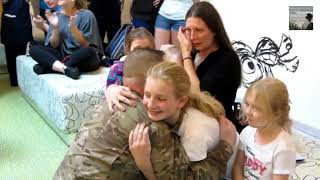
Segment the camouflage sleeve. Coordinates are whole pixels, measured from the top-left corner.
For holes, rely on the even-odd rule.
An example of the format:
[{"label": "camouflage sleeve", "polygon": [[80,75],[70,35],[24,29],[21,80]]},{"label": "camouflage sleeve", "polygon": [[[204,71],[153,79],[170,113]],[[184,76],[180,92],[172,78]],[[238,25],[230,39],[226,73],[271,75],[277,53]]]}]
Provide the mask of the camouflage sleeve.
[{"label": "camouflage sleeve", "polygon": [[151,124],[151,128],[150,141],[152,145],[151,156],[152,165],[154,170],[155,176],[159,179],[186,179],[186,175],[188,171],[189,165],[189,160],[179,139],[179,136],[168,127],[168,125],[163,122],[155,122]]},{"label": "camouflage sleeve", "polygon": [[75,140],[70,146],[53,179],[122,179],[141,179],[142,175],[137,168],[128,148],[128,140],[129,132],[140,122],[148,122],[148,117],[141,102],[137,104],[136,108],[128,108],[126,112],[122,112],[118,111],[112,114],[107,109],[107,104],[104,102],[97,106],[94,113],[90,119],[83,123]]},{"label": "camouflage sleeve", "polygon": [[219,143],[217,146],[214,150],[208,152],[207,157],[207,158],[201,161],[195,162],[192,163],[190,167],[191,171],[188,175],[188,179],[199,180],[214,180],[223,179],[224,176],[226,171],[227,163],[228,159],[231,157],[233,150],[231,145],[226,142],[222,140],[221,139]]}]

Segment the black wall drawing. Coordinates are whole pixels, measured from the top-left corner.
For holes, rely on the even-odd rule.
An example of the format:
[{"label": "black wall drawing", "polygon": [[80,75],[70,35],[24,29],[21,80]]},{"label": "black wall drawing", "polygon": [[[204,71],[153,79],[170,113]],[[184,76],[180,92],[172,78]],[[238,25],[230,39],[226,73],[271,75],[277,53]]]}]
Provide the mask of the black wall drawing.
[{"label": "black wall drawing", "polygon": [[297,56],[291,57],[289,53],[293,46],[291,38],[283,33],[279,46],[271,38],[267,37],[262,37],[258,43],[254,52],[251,47],[241,41],[234,41],[233,46],[235,50],[239,57],[242,64],[243,80],[243,86],[248,87],[253,83],[257,81],[266,77],[273,77],[272,68],[276,66],[280,66],[289,71],[295,73],[299,65],[299,60]]}]

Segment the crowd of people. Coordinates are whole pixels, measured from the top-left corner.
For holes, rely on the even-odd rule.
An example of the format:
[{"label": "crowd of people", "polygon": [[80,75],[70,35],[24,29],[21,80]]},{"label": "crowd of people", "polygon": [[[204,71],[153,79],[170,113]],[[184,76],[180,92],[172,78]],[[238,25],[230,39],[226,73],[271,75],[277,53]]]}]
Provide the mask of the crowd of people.
[{"label": "crowd of people", "polygon": [[[84,122],[55,174],[53,179],[221,179],[225,178],[242,179],[290,179],[295,169],[295,147],[291,134],[291,121],[289,117],[289,95],[285,84],[278,79],[268,78],[258,81],[247,90],[242,103],[242,115],[248,126],[239,123],[233,108],[237,90],[241,84],[241,66],[240,61],[232,46],[217,9],[210,3],[191,0],[153,0],[147,1],[133,0],[130,10],[135,28],[125,37],[125,55],[111,66],[105,90],[106,100],[97,106],[91,118]],[[82,72],[93,71],[99,67],[104,54],[104,46],[103,42],[106,30],[108,40],[112,39],[120,25],[121,6],[119,0],[105,1],[91,0],[88,7],[87,0],[44,0],[47,6],[45,11],[38,11],[40,1],[30,1],[35,9],[32,19],[35,25],[45,33],[44,43],[33,42],[31,20],[29,12],[29,5],[26,0],[1,0],[3,7],[1,39],[5,45],[11,85],[17,86],[15,56],[25,53],[28,42],[30,56],[38,63],[32,68],[37,75],[48,73],[61,73],[76,80]]]}]

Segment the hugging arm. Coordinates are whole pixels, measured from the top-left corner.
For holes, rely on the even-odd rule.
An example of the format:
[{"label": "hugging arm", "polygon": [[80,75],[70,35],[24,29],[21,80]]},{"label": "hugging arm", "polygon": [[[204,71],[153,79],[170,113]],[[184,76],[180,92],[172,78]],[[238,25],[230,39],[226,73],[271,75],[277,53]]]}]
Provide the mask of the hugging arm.
[{"label": "hugging arm", "polygon": [[207,152],[207,158],[201,161],[195,162],[191,164],[191,167],[193,175],[191,179],[214,179],[212,180],[219,179],[223,179],[226,173],[227,163],[231,156],[233,152],[233,147],[236,143],[237,133],[234,125],[224,116],[219,116],[219,130],[220,140],[217,146],[212,150]]},{"label": "hugging arm", "polygon": [[233,170],[232,177],[236,180],[240,180],[244,179],[243,168],[244,168],[243,163],[244,165],[244,158],[245,156],[244,151],[239,149],[237,153],[235,161],[233,165]]},{"label": "hugging arm", "polygon": [[136,100],[139,98],[131,92],[130,88],[123,86],[113,84],[105,88],[105,95],[109,110],[112,112],[114,112],[115,108],[116,108],[122,111],[124,111],[127,109],[119,102],[121,102],[130,106],[133,107],[136,105]]},{"label": "hugging arm", "polygon": [[[76,24],[77,19],[77,15],[73,15],[75,16],[70,16],[69,28],[72,35],[77,42],[83,47],[88,47],[89,45],[89,43],[85,38],[82,33],[78,28]],[[88,24],[90,24],[89,22]]]},{"label": "hugging arm", "polygon": [[149,130],[148,126],[147,126],[143,123],[139,124],[137,124],[136,128],[131,131],[129,137],[129,148],[132,155],[138,168],[141,170],[145,177],[149,180],[155,180],[157,179],[154,173],[150,157],[151,157],[151,146],[148,132]]},{"label": "hugging arm", "polygon": [[191,176],[190,175],[188,179],[207,180],[207,179],[214,180],[218,180],[222,179],[225,175],[227,164],[227,162],[231,155],[233,150],[231,145],[225,141],[221,139],[219,143],[214,150],[208,152],[207,154],[207,158],[203,160],[191,163],[191,171],[192,169]]}]

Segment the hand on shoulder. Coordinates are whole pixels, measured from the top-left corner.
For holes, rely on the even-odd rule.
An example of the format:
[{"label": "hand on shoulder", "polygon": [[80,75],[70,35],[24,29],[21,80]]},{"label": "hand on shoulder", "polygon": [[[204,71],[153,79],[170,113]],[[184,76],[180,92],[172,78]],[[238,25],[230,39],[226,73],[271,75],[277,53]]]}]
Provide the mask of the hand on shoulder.
[{"label": "hand on shoulder", "polygon": [[224,116],[220,116],[219,119],[220,137],[220,139],[225,141],[231,145],[233,147],[235,145],[237,137],[237,132],[235,127],[231,121],[229,120]]}]

